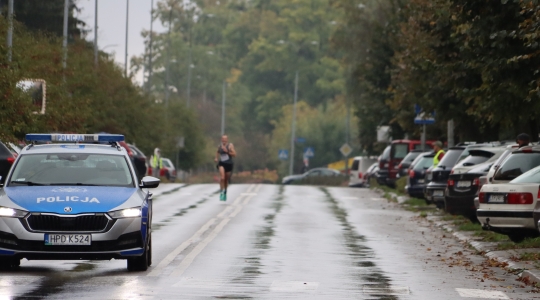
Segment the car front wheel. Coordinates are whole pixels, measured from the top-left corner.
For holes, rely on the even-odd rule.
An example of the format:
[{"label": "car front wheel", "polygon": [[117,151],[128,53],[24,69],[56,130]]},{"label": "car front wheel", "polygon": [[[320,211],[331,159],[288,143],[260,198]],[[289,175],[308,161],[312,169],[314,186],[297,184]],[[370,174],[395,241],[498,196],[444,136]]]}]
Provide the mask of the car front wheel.
[{"label": "car front wheel", "polygon": [[152,253],[151,244],[151,236],[149,233],[148,238],[148,240],[144,251],[142,255],[138,257],[128,258],[127,261],[127,267],[128,271],[146,271],[151,264],[151,257]]}]

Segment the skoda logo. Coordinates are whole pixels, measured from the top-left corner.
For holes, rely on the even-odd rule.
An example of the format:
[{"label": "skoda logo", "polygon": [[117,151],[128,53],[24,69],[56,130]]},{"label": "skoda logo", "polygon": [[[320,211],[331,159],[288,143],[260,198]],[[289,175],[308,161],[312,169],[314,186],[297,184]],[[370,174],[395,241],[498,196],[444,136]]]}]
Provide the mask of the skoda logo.
[{"label": "skoda logo", "polygon": [[72,212],[72,208],[70,207],[65,207],[64,210],[64,212],[68,213]]}]

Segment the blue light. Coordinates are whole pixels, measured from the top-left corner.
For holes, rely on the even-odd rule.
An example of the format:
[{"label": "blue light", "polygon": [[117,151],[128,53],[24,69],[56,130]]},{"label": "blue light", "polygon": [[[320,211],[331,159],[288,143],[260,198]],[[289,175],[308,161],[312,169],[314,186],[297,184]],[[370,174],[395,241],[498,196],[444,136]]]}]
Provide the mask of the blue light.
[{"label": "blue light", "polygon": [[117,134],[26,134],[26,141],[45,142],[75,142],[79,143],[108,142],[117,142],[124,141],[124,136]]}]

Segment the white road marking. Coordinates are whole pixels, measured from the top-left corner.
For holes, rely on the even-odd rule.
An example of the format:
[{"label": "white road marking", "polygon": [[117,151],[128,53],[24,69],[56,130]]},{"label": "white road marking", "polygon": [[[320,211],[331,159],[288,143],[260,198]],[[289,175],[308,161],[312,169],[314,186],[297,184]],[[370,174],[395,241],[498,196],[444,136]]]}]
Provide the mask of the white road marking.
[{"label": "white road marking", "polygon": [[[224,210],[215,218],[213,220],[224,218],[209,234],[206,238],[196,245],[194,249],[184,257],[179,266],[174,270],[170,276],[177,277],[182,276],[182,275],[195,259],[203,250],[222,230],[228,222],[238,214],[254,195],[249,195],[243,202],[244,196],[240,196],[234,201],[232,205],[228,207]],[[174,252],[170,254],[160,263],[156,269],[161,267],[161,269],[170,264],[178,254],[179,254],[188,247],[186,245],[184,248],[178,247]],[[201,232],[201,235],[209,229],[207,227],[203,232],[202,229],[197,232]],[[248,190],[252,190],[256,185],[252,185]],[[228,217],[224,217],[233,209],[235,210],[230,213]],[[157,276],[149,274],[148,276]],[[160,272],[156,272],[158,275]],[[187,245],[191,244],[191,242]]]},{"label": "white road marking", "polygon": [[165,257],[151,272],[146,275],[149,276],[158,276],[166,266],[170,264],[178,254],[179,254],[195,241],[199,239],[201,235],[209,229],[211,225],[213,225],[217,218],[212,218],[197,231],[192,237],[185,241],[179,246]]},{"label": "white road marking", "polygon": [[357,200],[360,198],[356,197],[341,197],[341,199],[346,200]]},{"label": "white road marking", "polygon": [[174,284],[173,287],[186,287],[190,288],[211,289],[217,289],[222,287],[225,283],[215,279],[211,280],[207,279],[201,279],[189,277],[182,277],[181,280]]},{"label": "white road marking", "polygon": [[386,198],[371,198],[372,201],[381,201],[386,200]]},{"label": "white road marking", "polygon": [[226,218],[211,232],[209,236],[208,236],[201,242],[183,259],[178,268],[173,271],[171,275],[174,277],[181,276],[184,272],[191,264],[194,260],[202,251],[218,234],[230,220],[230,218]]},{"label": "white road marking", "polygon": [[461,297],[468,298],[494,299],[510,299],[506,294],[500,291],[491,290],[469,289],[456,288],[456,290],[459,294]]},{"label": "white road marking", "polygon": [[257,193],[258,193],[262,186],[260,183],[258,186],[257,184],[257,187],[255,191]]},{"label": "white road marking", "polygon": [[312,291],[317,290],[318,286],[319,286],[319,282],[314,282],[294,281],[273,281],[270,287],[270,291],[277,292],[291,292],[308,291]]},{"label": "white road marking", "polygon": [[408,295],[410,292],[409,287],[405,286],[394,286],[382,287],[374,285],[364,285],[362,289],[362,290],[364,294],[375,295]]},{"label": "white road marking", "polygon": [[255,196],[258,194],[256,193],[241,193],[242,196]]}]

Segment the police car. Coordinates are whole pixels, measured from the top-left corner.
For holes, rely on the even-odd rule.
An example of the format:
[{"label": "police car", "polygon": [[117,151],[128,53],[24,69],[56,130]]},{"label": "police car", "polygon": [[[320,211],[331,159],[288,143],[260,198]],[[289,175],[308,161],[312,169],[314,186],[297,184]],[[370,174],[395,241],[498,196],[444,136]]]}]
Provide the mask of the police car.
[{"label": "police car", "polygon": [[123,135],[100,134],[96,135],[64,134],[29,134],[25,137],[31,144],[23,149],[13,165],[0,192],[0,267],[17,267],[23,257],[29,260],[81,260],[96,260],[127,259],[127,268],[131,271],[145,271],[151,264],[151,228],[152,204],[151,193],[146,189],[158,187],[159,179],[147,176],[138,182],[135,170],[125,149],[116,143],[125,140]]}]

